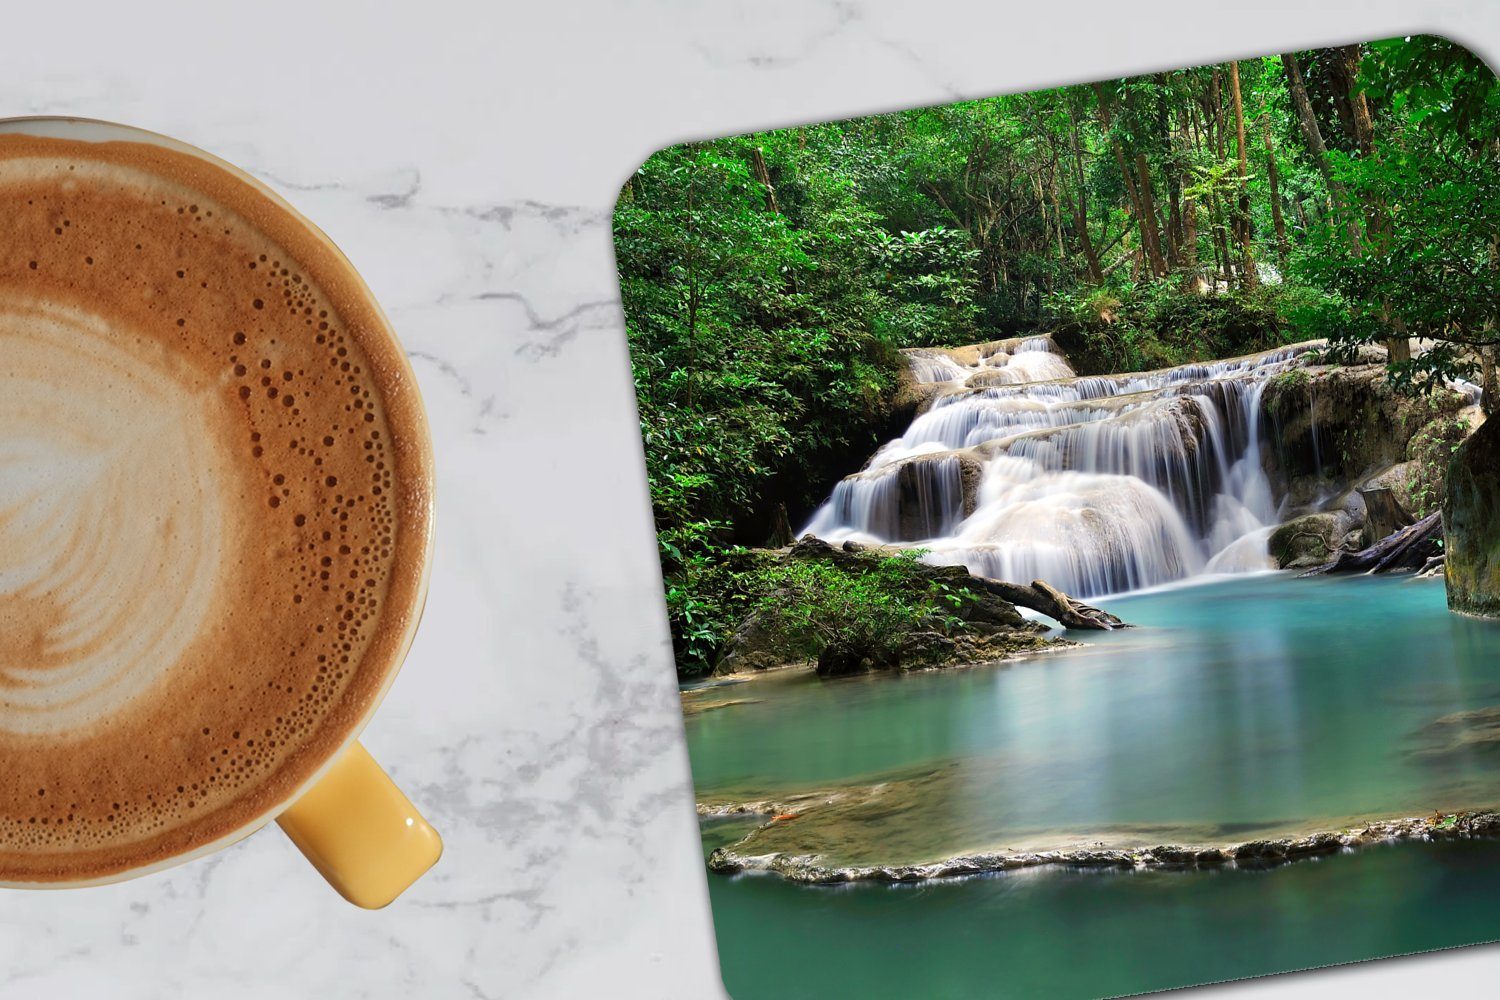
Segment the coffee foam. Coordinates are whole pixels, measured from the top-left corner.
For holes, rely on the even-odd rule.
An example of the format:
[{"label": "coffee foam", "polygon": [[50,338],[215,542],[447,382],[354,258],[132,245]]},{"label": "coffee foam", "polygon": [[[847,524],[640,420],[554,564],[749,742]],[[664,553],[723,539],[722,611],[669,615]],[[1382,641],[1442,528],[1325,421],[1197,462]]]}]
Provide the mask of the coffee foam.
[{"label": "coffee foam", "polygon": [[236,833],[285,802],[363,724],[400,659],[420,590],[430,520],[421,416],[406,370],[365,291],[336,251],[269,196],[207,160],[145,144],[0,137],[0,450],[0,761],[0,882],[79,881],[150,866]]},{"label": "coffee foam", "polygon": [[234,508],[220,489],[230,456],[219,455],[204,428],[212,426],[212,399],[177,381],[168,364],[153,364],[115,346],[115,330],[98,316],[36,303],[0,302],[0,334],[10,386],[0,400],[0,622],[0,732],[60,736],[77,732],[114,713],[159,682],[204,626],[226,565],[223,531]]}]

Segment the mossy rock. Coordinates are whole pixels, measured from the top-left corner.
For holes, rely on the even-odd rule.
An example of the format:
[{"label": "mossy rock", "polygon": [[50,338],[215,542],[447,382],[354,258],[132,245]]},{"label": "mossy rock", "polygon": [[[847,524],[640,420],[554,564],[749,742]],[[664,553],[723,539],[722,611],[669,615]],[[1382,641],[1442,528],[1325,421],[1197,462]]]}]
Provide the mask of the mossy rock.
[{"label": "mossy rock", "polygon": [[[714,668],[716,675],[814,661],[822,676],[838,676],[885,670],[904,670],[996,659],[1049,645],[1045,627],[1022,616],[1014,604],[984,589],[963,566],[934,566],[912,561],[907,567],[904,582],[884,593],[909,599],[930,595],[935,587],[963,598],[945,609],[961,626],[946,636],[928,627],[913,628],[909,633],[886,635],[879,644],[856,648],[786,631],[774,624],[780,617],[762,601],[791,601],[794,596],[781,592],[746,594],[741,605],[748,609],[734,630]],[[736,554],[736,567],[746,571],[781,564],[812,562],[825,564],[851,585],[867,577],[880,564],[894,558],[890,551],[853,545],[835,546],[809,535],[787,549]]]},{"label": "mossy rock", "polygon": [[1363,526],[1362,507],[1357,512],[1349,509],[1338,509],[1315,512],[1288,521],[1274,530],[1268,542],[1268,550],[1281,569],[1304,569],[1321,565],[1333,559],[1339,551],[1355,550],[1361,547]]},{"label": "mossy rock", "polygon": [[[1391,387],[1383,365],[1367,364],[1349,367],[1294,368],[1269,380],[1262,396],[1262,410],[1272,444],[1263,452],[1267,471],[1296,508],[1306,509],[1317,497],[1345,489],[1381,470],[1438,450],[1451,439],[1458,413],[1468,404],[1465,396],[1445,388],[1422,398],[1401,395]],[[1420,482],[1431,494],[1437,477],[1429,475]]]},{"label": "mossy rock", "polygon": [[1441,506],[1446,492],[1447,471],[1459,447],[1470,433],[1470,425],[1463,415],[1443,414],[1429,421],[1413,434],[1407,448],[1409,467],[1404,483],[1409,500],[1409,508],[1417,519],[1426,516]]},{"label": "mossy rock", "polygon": [[1448,603],[1453,610],[1488,617],[1500,618],[1500,420],[1490,418],[1460,446],[1447,472],[1447,490],[1443,507]]}]

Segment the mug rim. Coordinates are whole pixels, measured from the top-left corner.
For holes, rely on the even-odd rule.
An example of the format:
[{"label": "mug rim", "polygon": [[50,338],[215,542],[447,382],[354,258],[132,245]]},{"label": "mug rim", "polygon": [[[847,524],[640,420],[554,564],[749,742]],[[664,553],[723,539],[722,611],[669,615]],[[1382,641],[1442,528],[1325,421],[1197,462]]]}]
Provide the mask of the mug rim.
[{"label": "mug rim", "polygon": [[[325,776],[331,767],[357,741],[381,705],[408,655],[425,610],[431,574],[435,512],[435,457],[429,420],[411,362],[386,312],[354,264],[331,237],[271,187],[243,169],[199,147],[167,135],[133,125],[82,116],[58,115],[0,116],[0,135],[14,134],[92,142],[144,142],[200,159],[234,177],[276,205],[288,218],[331,253],[363,301],[390,351],[400,381],[410,388],[406,408],[407,430],[417,447],[420,468],[415,473],[421,493],[420,568],[416,584],[406,608],[407,622],[394,645],[383,675],[363,711],[342,741],[317,764],[308,777],[271,805],[231,831],[211,841],[149,863],[94,878],[37,882],[0,880],[2,889],[58,890],[111,885],[168,870],[232,846],[270,824]],[[95,135],[78,134],[79,127]]]}]

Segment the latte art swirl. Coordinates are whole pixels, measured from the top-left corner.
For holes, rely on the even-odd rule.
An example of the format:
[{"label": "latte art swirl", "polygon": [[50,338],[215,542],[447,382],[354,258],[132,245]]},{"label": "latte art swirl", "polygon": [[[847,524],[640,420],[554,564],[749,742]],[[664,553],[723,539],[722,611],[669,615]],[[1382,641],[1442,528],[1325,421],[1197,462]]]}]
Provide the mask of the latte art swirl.
[{"label": "latte art swirl", "polygon": [[205,414],[207,400],[175,382],[168,359],[148,360],[121,349],[122,337],[100,318],[79,311],[7,302],[0,305],[0,343],[6,348],[0,373],[0,579],[0,731],[59,734],[91,723],[151,689],[168,675],[209,613],[221,567],[225,509],[220,497],[220,466]]},{"label": "latte art swirl", "polygon": [[242,834],[275,813],[353,738],[378,703],[410,639],[422,590],[430,527],[430,458],[409,368],[362,283],[332,245],[273,195],[205,156],[155,142],[12,134],[0,125],[0,885],[89,881],[158,865]]}]

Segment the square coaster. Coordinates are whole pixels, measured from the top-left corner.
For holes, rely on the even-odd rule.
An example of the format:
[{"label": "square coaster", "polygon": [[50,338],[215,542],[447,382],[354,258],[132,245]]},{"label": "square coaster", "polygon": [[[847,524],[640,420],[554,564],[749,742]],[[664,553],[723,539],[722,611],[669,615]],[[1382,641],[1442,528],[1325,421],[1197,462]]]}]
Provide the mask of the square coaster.
[{"label": "square coaster", "polygon": [[801,996],[1110,997],[1500,939],[1500,452],[1494,303],[1500,300],[1500,86],[1479,58],[1443,38],[1417,37],[1298,52],[677,146],[654,154],[624,186],[615,213],[616,250],[724,982],[736,1000]]}]

